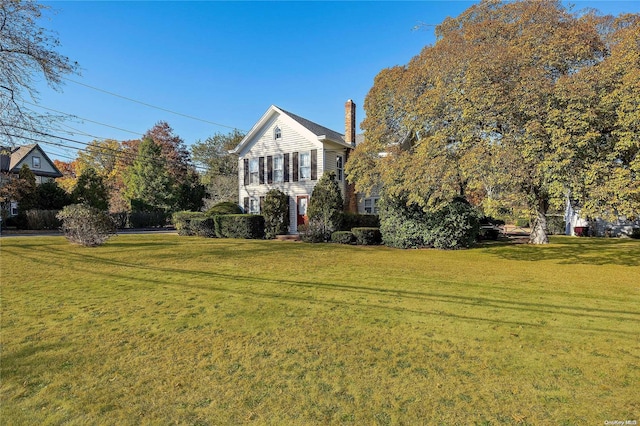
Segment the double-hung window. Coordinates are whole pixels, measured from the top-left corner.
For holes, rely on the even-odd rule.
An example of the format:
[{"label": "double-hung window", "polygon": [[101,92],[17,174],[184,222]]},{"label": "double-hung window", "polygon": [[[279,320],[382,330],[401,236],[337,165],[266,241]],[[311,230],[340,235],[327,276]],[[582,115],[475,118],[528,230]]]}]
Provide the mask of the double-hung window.
[{"label": "double-hung window", "polygon": [[378,214],[378,208],[377,203],[378,199],[376,198],[366,198],[364,201],[364,207],[365,213],[370,214]]},{"label": "double-hung window", "polygon": [[274,182],[279,183],[283,182],[284,180],[284,167],[283,156],[281,155],[277,155],[273,157],[273,176]]},{"label": "double-hung window", "polygon": [[311,177],[311,167],[310,152],[300,153],[299,160],[299,172],[300,180],[309,180]]},{"label": "double-hung window", "polygon": [[252,214],[259,214],[259,204],[258,199],[254,198],[251,198],[250,200],[249,209],[249,213]]},{"label": "double-hung window", "polygon": [[259,184],[259,162],[258,158],[252,158],[249,162],[250,184]]},{"label": "double-hung window", "polygon": [[344,176],[343,157],[344,156],[339,155],[337,156],[336,157],[336,170],[337,180],[339,181],[343,181]]},{"label": "double-hung window", "polygon": [[32,167],[35,169],[40,169],[41,166],[40,157],[36,156],[33,156],[32,159]]}]

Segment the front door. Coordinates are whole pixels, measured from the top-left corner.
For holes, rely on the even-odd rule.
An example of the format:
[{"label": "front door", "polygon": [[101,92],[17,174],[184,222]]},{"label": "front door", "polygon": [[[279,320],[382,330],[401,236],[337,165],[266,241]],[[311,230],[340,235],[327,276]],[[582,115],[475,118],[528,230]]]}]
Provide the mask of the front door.
[{"label": "front door", "polygon": [[307,223],[307,209],[309,197],[307,196],[297,196],[297,226]]}]

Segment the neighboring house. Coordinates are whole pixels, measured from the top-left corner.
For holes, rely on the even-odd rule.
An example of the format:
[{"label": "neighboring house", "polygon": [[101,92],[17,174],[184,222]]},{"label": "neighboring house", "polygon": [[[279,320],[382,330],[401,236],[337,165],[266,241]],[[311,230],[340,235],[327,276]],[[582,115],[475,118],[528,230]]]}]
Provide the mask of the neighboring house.
[{"label": "neighboring house", "polygon": [[[6,176],[17,175],[24,164],[29,167],[35,176],[36,180],[36,184],[42,184],[63,176],[46,154],[38,144],[32,144],[16,147],[17,148],[0,147],[0,171],[2,175],[0,178],[0,185],[2,185]],[[17,215],[18,203],[11,200],[9,214],[13,216]]]},{"label": "neighboring house", "polygon": [[350,153],[356,147],[355,118],[355,104],[349,99],[345,106],[345,135],[272,105],[232,152],[239,156],[239,203],[246,213],[260,213],[264,197],[270,189],[278,189],[289,196],[289,215],[290,221],[289,232],[293,234],[298,233],[298,226],[305,223],[308,203],[316,183],[326,171],[334,171],[345,200],[345,210],[365,213],[365,203],[373,214],[375,202],[371,199],[367,200],[355,194],[352,185],[346,182],[344,168]]},{"label": "neighboring house", "polygon": [[633,229],[640,227],[640,220],[632,221],[623,216],[618,217],[618,219],[612,222],[597,218],[594,220],[588,220],[580,216],[580,209],[574,205],[567,199],[565,207],[565,234],[573,236],[584,236],[591,235],[601,237],[614,237],[629,236],[633,233]]}]

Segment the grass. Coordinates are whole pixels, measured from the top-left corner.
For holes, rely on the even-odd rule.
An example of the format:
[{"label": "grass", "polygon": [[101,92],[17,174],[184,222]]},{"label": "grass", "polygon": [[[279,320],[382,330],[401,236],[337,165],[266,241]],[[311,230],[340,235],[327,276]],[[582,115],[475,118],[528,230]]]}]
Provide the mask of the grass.
[{"label": "grass", "polygon": [[639,420],[640,346],[640,241],[555,237],[549,246],[493,245],[453,252],[266,241],[220,240],[168,235],[121,235],[94,250],[71,245],[60,237],[2,238],[1,242],[1,416],[3,424],[233,424],[237,423],[280,424],[601,424],[606,420]]}]

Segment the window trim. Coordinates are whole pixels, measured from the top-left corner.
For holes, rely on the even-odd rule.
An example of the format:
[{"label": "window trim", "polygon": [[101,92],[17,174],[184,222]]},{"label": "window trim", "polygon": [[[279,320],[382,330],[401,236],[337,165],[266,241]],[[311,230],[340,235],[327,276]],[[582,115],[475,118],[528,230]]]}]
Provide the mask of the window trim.
[{"label": "window trim", "polygon": [[259,160],[257,157],[249,159],[249,184],[252,185],[256,184],[255,185],[259,184]]},{"label": "window trim", "polygon": [[344,179],[344,158],[342,155],[338,154],[337,156],[336,154],[336,176],[338,181],[343,181]]},{"label": "window trim", "polygon": [[[283,154],[277,154],[273,156],[273,182],[276,183],[283,183],[284,181],[284,158]],[[276,167],[276,166],[278,162],[278,158],[280,161],[280,168]],[[278,170],[281,174],[278,180],[278,173],[277,175]]]},{"label": "window trim", "polygon": [[[35,169],[40,169],[41,167],[41,158],[38,156],[32,156],[32,167]],[[37,162],[37,166],[36,164]]]},{"label": "window trim", "polygon": [[260,204],[258,199],[254,197],[250,197],[249,200],[249,214],[260,214]]},{"label": "window trim", "polygon": [[[298,171],[299,177],[298,181],[309,181],[313,179],[311,175],[312,171],[311,156],[311,151],[305,151],[303,152],[299,152]],[[303,159],[305,155],[308,160],[308,165],[303,167]],[[308,169],[308,172],[305,178],[302,172],[303,169]]]},{"label": "window trim", "polygon": [[282,139],[282,131],[280,127],[281,126],[275,126],[273,132],[273,139],[276,140]]}]

